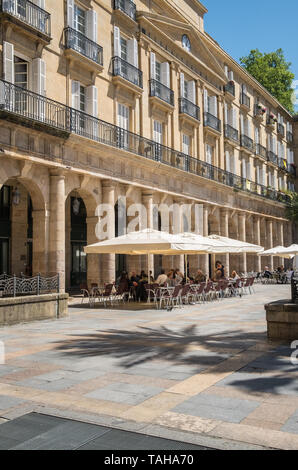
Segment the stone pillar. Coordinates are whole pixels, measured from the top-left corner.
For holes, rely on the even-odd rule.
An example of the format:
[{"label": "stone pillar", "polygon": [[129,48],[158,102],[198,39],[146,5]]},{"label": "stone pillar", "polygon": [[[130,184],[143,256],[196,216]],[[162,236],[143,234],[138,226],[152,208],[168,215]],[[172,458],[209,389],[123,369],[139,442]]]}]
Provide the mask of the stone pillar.
[{"label": "stone pillar", "polygon": [[[100,284],[101,278],[101,262],[100,255],[96,254],[87,254],[87,283],[90,289],[92,283]],[[87,230],[87,245],[99,242],[99,241],[96,235],[96,227],[99,220],[98,216],[95,216],[86,218]]]},{"label": "stone pillar", "polygon": [[[239,227],[239,237],[241,241],[246,241],[246,215],[244,214],[240,214],[238,215]],[[247,271],[247,258],[246,253],[239,255],[241,256],[240,269],[241,273],[246,273]]]},{"label": "stone pillar", "polygon": [[[115,238],[115,190],[116,186],[114,182],[110,181],[104,181],[102,184],[102,202],[110,207],[107,213],[102,216],[108,215],[107,234],[107,239]],[[110,283],[115,281],[115,254],[102,254],[101,257],[101,283]]]},{"label": "stone pillar", "polygon": [[48,267],[48,242],[49,220],[49,210],[33,210],[32,214],[33,220],[33,249],[32,272],[33,276],[39,273],[45,276],[47,275]]},{"label": "stone pillar", "polygon": [[[268,249],[274,248],[273,247],[274,243],[273,242],[273,222],[272,220],[268,220],[266,224],[267,226],[267,231],[268,245]],[[273,256],[269,256],[269,262],[270,266],[269,267],[270,269],[274,269],[274,258]]]},{"label": "stone pillar", "polygon": [[[177,204],[177,214],[173,214],[174,220],[176,216],[177,218],[178,223],[172,225],[176,228],[175,226],[176,224],[179,232],[180,233],[184,232],[183,215],[183,205],[184,201],[183,200],[179,200],[174,203]],[[185,259],[184,255],[178,255],[173,257],[175,265],[174,264],[174,269],[178,268],[181,272],[182,273],[184,273],[186,266],[184,266],[184,259]]]},{"label": "stone pillar", "polygon": [[62,172],[58,171],[52,171],[50,175],[50,219],[49,242],[49,274],[51,275],[60,274],[60,290],[62,293],[65,289],[65,176]]},{"label": "stone pillar", "polygon": [[[221,235],[225,237],[229,237],[229,211],[225,209],[222,209],[220,214],[221,218],[220,224],[221,230]],[[228,277],[230,274],[230,265],[229,254],[225,254],[224,256],[223,254],[223,263],[225,267],[225,275]]]},{"label": "stone pillar", "polygon": [[[208,219],[209,211],[208,206],[205,206],[204,204],[203,213],[203,236],[207,236],[209,235],[208,230]],[[208,278],[209,276],[209,256],[207,253],[206,255],[202,255],[202,268],[203,273],[207,275]]]},{"label": "stone pillar", "polygon": [[[254,216],[253,221],[254,242],[254,243],[261,246],[261,240],[260,223],[260,219],[259,217],[255,217]],[[255,261],[255,268],[254,268],[256,272],[260,272],[262,271],[261,260],[262,262],[261,256],[257,255],[256,254]]]},{"label": "stone pillar", "polygon": [[[153,194],[149,193],[143,193],[142,196],[142,203],[144,206],[146,210],[147,222],[147,228],[149,229],[153,229]],[[149,269],[152,273],[153,279],[154,277],[154,255],[150,255],[149,258]],[[148,268],[147,263],[148,257],[146,257],[146,273],[148,272]]]}]

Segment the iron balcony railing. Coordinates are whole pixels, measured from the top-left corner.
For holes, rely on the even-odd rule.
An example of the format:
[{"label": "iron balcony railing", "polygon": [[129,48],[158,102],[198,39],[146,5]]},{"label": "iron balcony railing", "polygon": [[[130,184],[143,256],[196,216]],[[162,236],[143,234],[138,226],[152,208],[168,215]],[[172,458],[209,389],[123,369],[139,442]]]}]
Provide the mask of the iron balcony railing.
[{"label": "iron balcony railing", "polygon": [[255,149],[254,142],[251,138],[243,134],[242,133],[240,140],[241,145],[242,147],[247,149],[251,151],[252,152],[254,152]]},{"label": "iron balcony railing", "polygon": [[1,0],[1,10],[2,12],[12,16],[32,27],[50,38],[51,32],[51,25],[50,14],[35,4],[27,0]]},{"label": "iron balcony railing", "polygon": [[152,79],[149,81],[150,89],[150,96],[152,97],[156,97],[171,105],[172,106],[174,106],[174,92],[169,88],[158,81]]},{"label": "iron balcony railing", "polygon": [[278,123],[277,126],[277,130],[278,134],[282,136],[283,138],[285,135],[285,130],[284,125],[283,125],[280,123]]},{"label": "iron balcony railing", "polygon": [[290,171],[289,165],[286,159],[279,157],[278,160],[278,164],[279,168],[287,172],[291,172]]},{"label": "iron balcony railing", "polygon": [[224,129],[225,137],[238,143],[239,141],[239,134],[238,130],[227,124],[224,127]]},{"label": "iron balcony railing", "polygon": [[242,92],[240,96],[240,102],[241,104],[246,106],[246,107],[250,108],[250,97],[244,93]]},{"label": "iron balcony railing", "polygon": [[119,10],[126,14],[128,16],[135,21],[136,21],[136,7],[135,3],[130,0],[114,0],[114,8],[115,10]]},{"label": "iron balcony railing", "polygon": [[267,151],[267,157],[268,161],[277,165],[278,163],[278,158],[276,154],[272,151]]},{"label": "iron balcony railing", "polygon": [[287,140],[289,143],[293,143],[293,133],[289,131],[287,131]]},{"label": "iron balcony railing", "polygon": [[219,132],[221,132],[221,121],[216,117],[208,112],[204,112],[204,125],[205,127],[209,127]]},{"label": "iron balcony railing", "polygon": [[255,147],[255,154],[259,156],[265,160],[267,160],[267,149],[263,146],[261,144],[257,143]]},{"label": "iron balcony railing", "polygon": [[112,72],[114,76],[119,76],[132,83],[140,88],[143,88],[143,76],[142,71],[127,62],[121,58],[117,56],[112,58]]},{"label": "iron balcony railing", "polygon": [[266,124],[269,126],[275,126],[276,121],[275,120],[274,118],[270,117],[270,115],[267,115],[266,120]]},{"label": "iron balcony railing", "polygon": [[59,274],[52,277],[45,277],[40,274],[35,275],[37,276],[30,277],[26,276],[21,273],[20,278],[15,275],[1,275],[0,280],[0,297],[13,297],[33,295],[40,295],[50,293],[54,293],[59,292],[60,283],[59,278]]},{"label": "iron balcony railing", "polygon": [[224,91],[229,93],[235,97],[235,86],[234,82],[228,82],[224,87]]},{"label": "iron balcony railing", "polygon": [[182,114],[186,114],[190,116],[199,121],[200,119],[200,107],[199,107],[187,99],[185,98],[180,98],[179,101],[179,112]]},{"label": "iron balcony railing", "polygon": [[293,164],[288,164],[288,169],[290,174],[296,178],[296,166]]},{"label": "iron balcony railing", "polygon": [[[81,111],[74,109],[2,80],[0,80],[0,117],[12,120],[50,132],[46,127],[58,129],[68,135],[72,133],[79,135],[105,145],[120,149],[161,163],[217,182],[233,188],[273,199],[284,203],[288,203],[288,198],[284,193],[280,193],[211,165],[198,159],[182,153],[143,137],[91,116]],[[73,162],[68,159],[68,164]]]},{"label": "iron balcony railing", "polygon": [[103,48],[80,32],[70,27],[64,28],[65,49],[71,49],[81,54],[90,60],[91,60],[99,65],[103,65]]}]

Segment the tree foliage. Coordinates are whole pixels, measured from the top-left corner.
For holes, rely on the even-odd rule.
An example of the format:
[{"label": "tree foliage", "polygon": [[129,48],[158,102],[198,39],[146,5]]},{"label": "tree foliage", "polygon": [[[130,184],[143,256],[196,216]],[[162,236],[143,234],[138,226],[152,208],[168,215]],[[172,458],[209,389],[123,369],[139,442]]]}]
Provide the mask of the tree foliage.
[{"label": "tree foliage", "polygon": [[295,77],[290,68],[292,64],[286,61],[283,50],[279,49],[274,52],[268,53],[262,53],[257,49],[250,51],[248,56],[240,58],[241,65],[273,95],[286,109],[292,113],[294,112],[292,83]]},{"label": "tree foliage", "polygon": [[298,193],[296,192],[292,192],[287,194],[290,196],[290,201],[286,209],[286,217],[290,220],[295,223],[298,223]]}]

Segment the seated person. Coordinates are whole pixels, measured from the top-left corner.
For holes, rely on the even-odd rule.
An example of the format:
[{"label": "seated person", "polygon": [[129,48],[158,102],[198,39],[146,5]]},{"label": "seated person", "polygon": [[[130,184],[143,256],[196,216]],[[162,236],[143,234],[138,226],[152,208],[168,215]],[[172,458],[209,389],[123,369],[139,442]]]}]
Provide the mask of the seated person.
[{"label": "seated person", "polygon": [[206,274],[205,276],[201,270],[199,270],[198,269],[197,274],[195,278],[195,282],[205,282],[206,280]]},{"label": "seated person", "polygon": [[236,280],[240,279],[240,277],[235,270],[233,272],[232,270],[231,279],[232,280]]},{"label": "seated person", "polygon": [[165,270],[163,269],[162,269],[160,274],[157,278],[155,282],[157,283],[155,284],[161,285],[159,286],[166,284],[168,280],[168,276],[165,274]]},{"label": "seated person", "polygon": [[267,278],[268,279],[272,279],[272,277],[273,277],[271,272],[269,271],[269,267],[267,266],[266,265],[263,273],[263,277]]}]

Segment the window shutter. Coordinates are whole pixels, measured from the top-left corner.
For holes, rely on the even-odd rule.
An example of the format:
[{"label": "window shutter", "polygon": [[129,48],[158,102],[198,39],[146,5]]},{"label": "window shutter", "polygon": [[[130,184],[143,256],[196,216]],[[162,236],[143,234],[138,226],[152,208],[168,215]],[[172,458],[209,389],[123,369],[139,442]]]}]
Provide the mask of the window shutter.
[{"label": "window shutter", "polygon": [[155,80],[156,74],[156,58],[155,53],[151,52],[150,55],[150,75],[152,80]]},{"label": "window shutter", "polygon": [[188,82],[188,98],[191,102],[195,104],[196,102],[196,84],[194,80],[192,80]]},{"label": "window shutter", "polygon": [[229,124],[228,113],[228,106],[226,102],[224,105],[224,111],[225,123],[228,124]]},{"label": "window shutter", "polygon": [[246,160],[244,159],[242,159],[242,177],[245,178],[246,178]]},{"label": "window shutter", "polygon": [[238,108],[234,107],[232,109],[233,125],[234,129],[238,130],[239,127],[238,122],[238,116],[237,109]]},{"label": "window shutter", "polygon": [[277,141],[275,136],[273,136],[272,139],[272,143],[273,147],[272,151],[275,153],[276,153],[277,147]]},{"label": "window shutter", "polygon": [[226,171],[229,172],[231,171],[230,164],[230,156],[229,151],[227,151],[225,152],[226,162]]},{"label": "window shutter", "polygon": [[246,178],[250,180],[251,180],[251,167],[250,160],[247,160],[246,165]]},{"label": "window shutter", "polygon": [[37,58],[32,60],[32,72],[33,78],[32,83],[33,81],[33,87],[32,87],[34,92],[44,96],[46,95],[46,65],[45,61],[39,58]]},{"label": "window shutter", "polygon": [[180,96],[181,98],[185,98],[185,87],[184,89],[185,83],[184,74],[182,73],[180,73]]},{"label": "window shutter", "polygon": [[120,37],[120,31],[119,27],[115,26],[114,27],[114,56],[119,57],[121,56]]},{"label": "window shutter", "polygon": [[128,58],[128,62],[138,68],[138,43],[136,39],[134,38],[130,40],[128,40],[127,44]]},{"label": "window shutter", "polygon": [[259,128],[257,127],[255,127],[255,143],[258,144],[259,144]]},{"label": "window shutter", "polygon": [[210,96],[210,112],[213,116],[217,117],[217,98],[216,96],[212,96],[211,98]]},{"label": "window shutter", "polygon": [[74,24],[74,0],[67,0],[67,22],[68,26],[73,28]]},{"label": "window shutter", "polygon": [[247,137],[251,138],[251,124],[248,118],[247,120]]},{"label": "window shutter", "polygon": [[228,76],[228,77],[230,81],[234,81],[234,72],[233,71],[229,71]]},{"label": "window shutter", "polygon": [[73,80],[72,83],[72,107],[77,110],[81,109],[80,108],[80,82],[78,81]]},{"label": "window shutter", "polygon": [[165,63],[161,63],[161,79],[163,84],[169,88],[170,86],[170,67],[168,62],[163,62]]},{"label": "window shutter", "polygon": [[261,180],[261,184],[265,186],[266,184],[266,168],[264,164],[262,167]]},{"label": "window shutter", "polygon": [[206,146],[206,161],[207,163],[212,164],[212,148],[208,143]]},{"label": "window shutter", "polygon": [[98,113],[98,91],[97,87],[92,85],[93,86],[90,86],[86,87],[86,113],[94,117],[97,117]]},{"label": "window shutter", "polygon": [[241,113],[240,120],[241,130],[241,134],[244,134],[245,130],[244,129],[244,117]]},{"label": "window shutter", "polygon": [[230,172],[234,174],[235,174],[235,159],[234,154],[230,154]]},{"label": "window shutter", "polygon": [[3,58],[4,74],[4,78],[7,82],[14,83],[14,45],[8,42],[4,41],[3,44]]},{"label": "window shutter", "polygon": [[242,92],[245,94],[247,94],[247,88],[246,84],[242,84]]},{"label": "window shutter", "polygon": [[228,72],[228,67],[226,64],[224,67],[225,71],[225,74],[228,78],[229,70]]},{"label": "window shutter", "polygon": [[86,17],[87,29],[86,34],[89,39],[97,43],[97,13],[95,10],[91,9],[86,12]]}]

